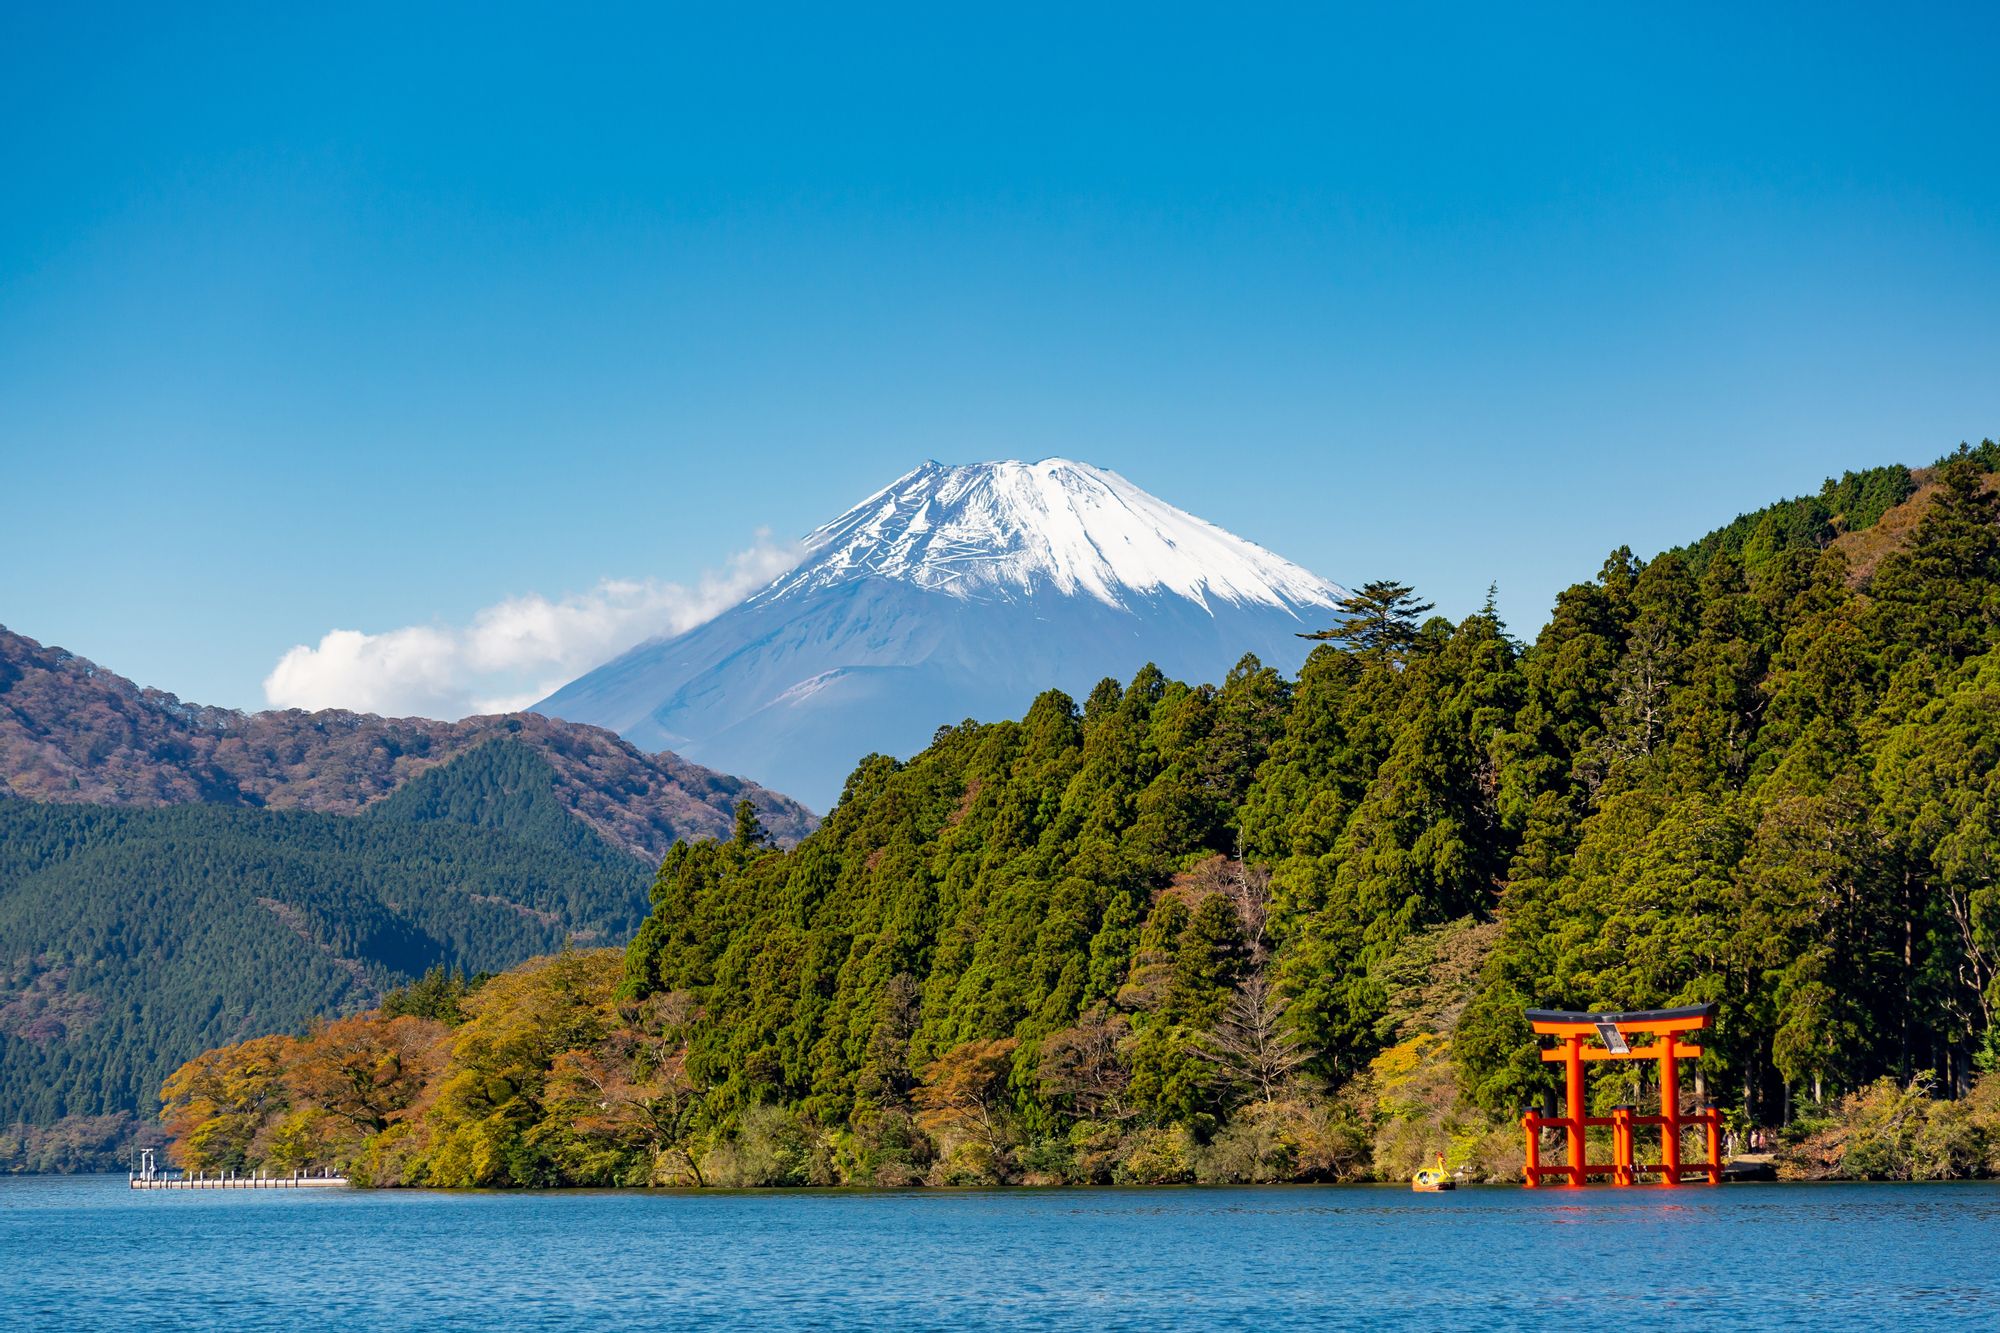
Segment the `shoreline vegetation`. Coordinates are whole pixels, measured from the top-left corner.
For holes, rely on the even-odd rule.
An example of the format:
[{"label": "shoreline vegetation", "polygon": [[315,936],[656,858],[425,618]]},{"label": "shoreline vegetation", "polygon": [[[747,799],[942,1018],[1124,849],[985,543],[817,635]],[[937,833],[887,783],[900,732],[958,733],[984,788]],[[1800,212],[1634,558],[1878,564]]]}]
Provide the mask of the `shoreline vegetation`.
[{"label": "shoreline vegetation", "polygon": [[[1762,1133],[1792,1178],[1946,1179],[2000,1172],[2000,981],[2000,540],[1990,441],[1917,474],[1898,466],[1849,474],[1646,562],[1615,551],[1595,578],[1567,589],[1533,643],[1516,642],[1489,607],[1454,625],[1390,581],[1362,587],[1294,681],[1247,657],[1217,686],[1172,682],[1150,667],[1076,701],[1051,690],[1018,721],[947,726],[912,760],[864,759],[822,827],[790,851],[772,846],[747,802],[729,839],[675,845],[654,880],[650,913],[627,950],[565,950],[476,983],[435,972],[368,1013],[205,1052],[166,1080],[163,1119],[182,1166],[240,1170],[331,1166],[375,1186],[934,1185],[1402,1180],[1439,1153],[1468,1181],[1519,1179],[1522,1111],[1554,1093],[1521,1008],[1635,1009],[1714,1001],[1722,1013],[1684,1097],[1719,1103],[1739,1146]],[[1592,1107],[1659,1105],[1642,1066],[1595,1072]]]},{"label": "shoreline vegetation", "polygon": [[[205,1054],[169,1081],[166,1123],[180,1162],[191,1169],[286,1172],[331,1166],[364,1186],[460,1187],[891,1188],[1403,1183],[1445,1143],[1467,1183],[1518,1183],[1521,1132],[1509,1122],[1466,1113],[1435,1040],[1392,1046],[1337,1096],[1299,1078],[1246,1105],[1204,1144],[1188,1129],[1077,1120],[1062,1140],[1032,1142],[1002,1105],[1010,1045],[984,1046],[938,1064],[913,1098],[914,1115],[881,1117],[867,1130],[830,1127],[772,1105],[751,1108],[726,1132],[699,1129],[695,1094],[674,1054],[681,997],[638,1004],[618,996],[625,960],[608,948],[537,959],[479,988],[436,973],[393,997],[385,1009],[318,1026],[302,1037],[267,1037]],[[2000,1074],[1986,1074],[1960,1099],[1943,1099],[1928,1075],[1902,1087],[1885,1077],[1849,1095],[1797,1108],[1793,1123],[1772,1136],[1779,1179],[1932,1181],[2000,1177]],[[543,1109],[526,1134],[467,1111],[527,1094]]]},{"label": "shoreline vegetation", "polygon": [[168,1141],[164,1129],[155,1121],[145,1120],[131,1112],[116,1112],[103,1115],[70,1115],[46,1124],[24,1122],[0,1126],[0,1175],[49,1174],[58,1175],[127,1170],[140,1148],[164,1149]]}]

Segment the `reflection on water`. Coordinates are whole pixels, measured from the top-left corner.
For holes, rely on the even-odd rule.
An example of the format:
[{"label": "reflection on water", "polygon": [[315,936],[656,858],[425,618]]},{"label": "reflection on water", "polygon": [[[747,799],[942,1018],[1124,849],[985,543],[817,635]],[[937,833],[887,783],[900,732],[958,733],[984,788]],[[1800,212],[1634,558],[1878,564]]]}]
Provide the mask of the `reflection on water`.
[{"label": "reflection on water", "polygon": [[1281,1329],[1335,1326],[1529,1328],[1582,1324],[1699,1327],[1966,1327],[2000,1322],[2000,1185],[1691,1187],[1672,1197],[1649,1189],[1566,1191],[1495,1188],[1426,1196],[1395,1188],[857,1193],[131,1193],[121,1177],[0,1179],[0,1327],[575,1327],[754,1329]]}]

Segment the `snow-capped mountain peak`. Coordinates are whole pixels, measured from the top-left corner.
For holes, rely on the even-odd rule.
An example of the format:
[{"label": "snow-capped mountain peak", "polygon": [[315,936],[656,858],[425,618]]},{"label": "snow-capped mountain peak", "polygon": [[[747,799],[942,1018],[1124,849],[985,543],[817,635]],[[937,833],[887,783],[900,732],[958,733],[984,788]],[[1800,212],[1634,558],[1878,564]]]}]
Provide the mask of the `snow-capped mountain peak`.
[{"label": "snow-capped mountain peak", "polygon": [[1154,497],[1114,472],[1067,459],[1051,458],[1036,462],[1007,461],[955,466],[928,461],[807,536],[805,561],[753,600],[791,598],[867,577],[888,578],[969,600],[1018,600],[1040,593],[1088,596],[1113,607],[1128,608],[1134,599],[1172,593],[1206,607],[1213,601],[1287,608],[1331,607],[1343,590],[1273,553]]},{"label": "snow-capped mountain peak", "polygon": [[613,729],[642,747],[671,749],[706,765],[749,776],[823,810],[835,801],[855,763],[871,752],[907,756],[924,747],[940,724],[1018,717],[1041,692],[1056,687],[1082,700],[1107,676],[1123,681],[1147,663],[1182,681],[1220,681],[1248,653],[1282,672],[1297,671],[1312,647],[1298,633],[1334,623],[1340,587],[1145,492],[1115,473],[1068,459],[956,466],[927,462],[807,536],[804,561],[757,595],[687,632],[647,641],[563,687],[536,710]]}]

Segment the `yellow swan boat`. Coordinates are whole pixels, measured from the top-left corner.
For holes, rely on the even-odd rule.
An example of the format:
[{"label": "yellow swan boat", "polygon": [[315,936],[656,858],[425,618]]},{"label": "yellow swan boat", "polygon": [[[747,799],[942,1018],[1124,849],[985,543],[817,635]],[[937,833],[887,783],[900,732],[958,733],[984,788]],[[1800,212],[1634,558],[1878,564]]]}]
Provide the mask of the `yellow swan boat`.
[{"label": "yellow swan boat", "polygon": [[1412,1179],[1411,1188],[1419,1192],[1441,1192],[1455,1189],[1456,1183],[1446,1168],[1444,1155],[1439,1153],[1436,1166],[1419,1170]]}]

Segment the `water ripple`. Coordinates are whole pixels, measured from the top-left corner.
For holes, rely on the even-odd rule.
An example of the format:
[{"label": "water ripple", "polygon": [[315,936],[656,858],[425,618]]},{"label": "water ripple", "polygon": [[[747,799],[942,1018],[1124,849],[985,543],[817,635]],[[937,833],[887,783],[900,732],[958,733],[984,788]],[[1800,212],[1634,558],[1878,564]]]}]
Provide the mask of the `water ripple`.
[{"label": "water ripple", "polygon": [[0,1327],[536,1329],[577,1327],[711,1330],[1086,1329],[1529,1328],[1664,1321],[1684,1328],[1962,1327],[2000,1323],[2000,1186],[1731,1186],[1664,1197],[1652,1190],[1533,1191],[1491,1188],[1430,1197],[1390,1188],[733,1193],[131,1193],[119,1177],[0,1179],[0,1268],[8,1277]]}]

